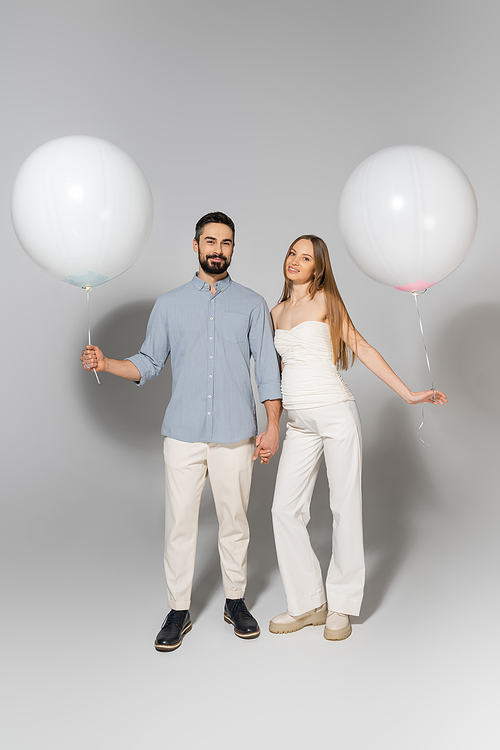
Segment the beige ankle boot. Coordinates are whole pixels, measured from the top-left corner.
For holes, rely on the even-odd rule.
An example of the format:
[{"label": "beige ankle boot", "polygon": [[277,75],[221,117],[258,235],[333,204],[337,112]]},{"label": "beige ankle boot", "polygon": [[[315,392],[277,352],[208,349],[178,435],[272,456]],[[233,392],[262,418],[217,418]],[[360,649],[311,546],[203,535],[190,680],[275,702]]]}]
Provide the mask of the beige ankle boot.
[{"label": "beige ankle boot", "polygon": [[322,606],[297,616],[290,615],[286,612],[273,617],[269,624],[269,631],[276,634],[282,634],[294,632],[310,625],[323,625],[326,621],[327,613],[326,604],[323,604]]},{"label": "beige ankle boot", "polygon": [[349,616],[338,612],[328,611],[324,633],[325,640],[342,640],[348,638],[352,631]]}]

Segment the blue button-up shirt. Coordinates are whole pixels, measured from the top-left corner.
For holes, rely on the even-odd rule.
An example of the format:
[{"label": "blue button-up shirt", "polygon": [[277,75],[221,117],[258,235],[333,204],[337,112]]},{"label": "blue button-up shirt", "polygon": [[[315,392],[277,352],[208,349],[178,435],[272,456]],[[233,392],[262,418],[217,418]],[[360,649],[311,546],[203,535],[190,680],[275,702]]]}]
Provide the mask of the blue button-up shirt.
[{"label": "blue button-up shirt", "polygon": [[172,392],[162,426],[162,434],[186,442],[234,443],[257,434],[257,427],[250,371],[250,357],[255,361],[255,376],[260,400],[281,399],[279,367],[273,340],[270,318],[265,300],[255,292],[235,282],[228,276],[215,283],[215,294],[211,295],[210,286],[196,275],[190,282],[159,297],[150,316],[145,340],[139,353],[129,358],[141,373],[140,385],[159,374],[171,354]]}]

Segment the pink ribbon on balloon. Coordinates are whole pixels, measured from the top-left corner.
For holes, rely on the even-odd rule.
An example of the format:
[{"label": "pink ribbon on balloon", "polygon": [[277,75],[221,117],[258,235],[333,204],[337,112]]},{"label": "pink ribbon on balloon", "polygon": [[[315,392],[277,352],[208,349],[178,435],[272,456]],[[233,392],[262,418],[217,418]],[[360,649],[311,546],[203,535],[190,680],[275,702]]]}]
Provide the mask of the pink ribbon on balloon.
[{"label": "pink ribbon on balloon", "polygon": [[[431,383],[431,388],[434,392],[433,399],[435,396],[435,389],[433,384],[433,380],[429,357],[425,340],[423,325],[420,313],[418,306],[418,296],[419,292],[413,289],[412,294],[415,300],[416,308],[422,337],[426,360],[429,372]],[[425,407],[425,403],[422,406],[422,420],[418,430],[419,431],[421,430],[424,424],[425,419],[424,415]],[[431,447],[420,435],[419,436],[420,441],[429,447]],[[424,289],[420,291],[421,294],[424,293],[428,290]]]}]

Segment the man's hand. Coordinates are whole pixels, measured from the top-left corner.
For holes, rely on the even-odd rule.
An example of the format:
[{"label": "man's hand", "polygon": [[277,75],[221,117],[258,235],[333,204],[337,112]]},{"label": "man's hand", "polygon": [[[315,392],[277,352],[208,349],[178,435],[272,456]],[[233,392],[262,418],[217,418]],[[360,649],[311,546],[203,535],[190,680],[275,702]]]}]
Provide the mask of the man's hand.
[{"label": "man's hand", "polygon": [[80,359],[85,370],[90,371],[96,370],[98,372],[104,371],[110,374],[138,383],[141,379],[141,374],[135,365],[129,360],[116,360],[106,357],[98,347],[94,345],[87,345],[83,351]]},{"label": "man's hand", "polygon": [[106,359],[99,347],[92,345],[87,345],[82,352],[82,356],[80,358],[84,369],[92,371],[94,369],[99,372],[105,370],[105,363]]},{"label": "man's hand", "polygon": [[268,464],[270,459],[277,451],[279,447],[279,427],[272,425],[268,426],[265,431],[257,436],[256,441],[256,448],[253,457],[254,462],[260,456],[261,463]]},{"label": "man's hand", "polygon": [[281,400],[265,400],[264,405],[266,409],[267,419],[267,426],[265,431],[256,437],[256,448],[253,457],[254,462],[260,455],[261,463],[268,464],[270,459],[277,451],[279,447],[279,421],[282,410],[282,404]]}]

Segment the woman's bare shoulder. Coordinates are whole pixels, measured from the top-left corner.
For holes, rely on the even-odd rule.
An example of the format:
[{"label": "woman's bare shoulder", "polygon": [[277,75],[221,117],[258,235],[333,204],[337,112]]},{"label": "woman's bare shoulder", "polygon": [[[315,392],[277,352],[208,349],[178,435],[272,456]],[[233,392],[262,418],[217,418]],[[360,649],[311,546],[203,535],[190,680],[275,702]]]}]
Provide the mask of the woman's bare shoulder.
[{"label": "woman's bare shoulder", "polygon": [[271,315],[274,325],[275,328],[278,327],[277,324],[280,317],[283,311],[285,304],[285,302],[280,302],[271,309]]},{"label": "woman's bare shoulder", "polygon": [[323,289],[320,289],[315,295],[313,301],[314,305],[320,314],[322,314],[326,320],[327,314],[326,296]]},{"label": "woman's bare shoulder", "polygon": [[315,299],[322,304],[326,304],[326,299],[324,289],[320,289],[316,292],[315,297]]}]

